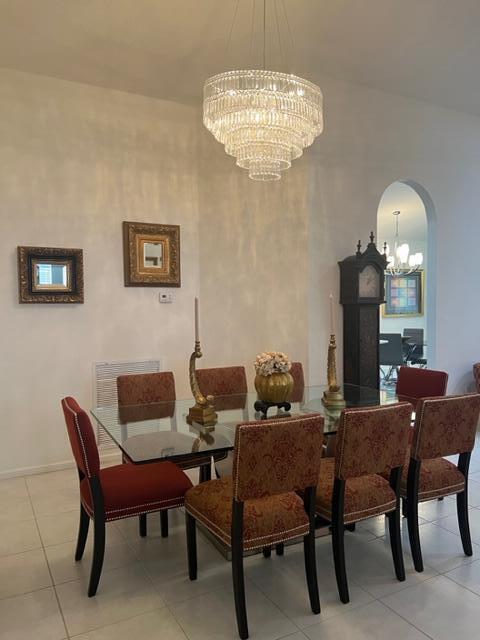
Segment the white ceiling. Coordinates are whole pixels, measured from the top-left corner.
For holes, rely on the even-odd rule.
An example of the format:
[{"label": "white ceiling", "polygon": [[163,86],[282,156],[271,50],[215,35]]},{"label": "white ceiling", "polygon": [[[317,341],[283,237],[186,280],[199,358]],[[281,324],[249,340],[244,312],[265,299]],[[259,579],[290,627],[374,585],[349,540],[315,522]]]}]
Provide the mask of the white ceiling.
[{"label": "white ceiling", "polygon": [[[261,65],[262,0],[238,0],[238,10],[228,54],[226,48],[236,0],[0,0],[0,66],[152,96],[192,103],[200,102],[203,80],[211,74],[230,68]],[[267,0],[267,65],[292,71],[316,81],[320,73],[480,115],[480,0]],[[282,63],[277,38],[275,7],[277,11],[285,56],[289,63]],[[294,42],[293,53],[283,13],[283,2],[286,7]],[[251,44],[252,7],[256,8],[253,54]]]},{"label": "white ceiling", "polygon": [[412,250],[418,249],[427,239],[427,223],[425,207],[420,197],[409,185],[399,182],[393,182],[385,191],[380,201],[377,216],[377,245],[381,247],[386,240],[392,249],[395,232],[395,217],[391,214],[397,210],[401,211],[399,218],[399,236],[400,242],[407,242]]}]

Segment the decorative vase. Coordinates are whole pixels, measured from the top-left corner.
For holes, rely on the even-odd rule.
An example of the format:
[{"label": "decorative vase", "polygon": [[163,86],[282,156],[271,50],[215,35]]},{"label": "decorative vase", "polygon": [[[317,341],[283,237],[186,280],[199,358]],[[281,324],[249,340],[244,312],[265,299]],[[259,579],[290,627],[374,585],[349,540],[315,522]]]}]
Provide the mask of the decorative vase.
[{"label": "decorative vase", "polygon": [[256,374],[254,382],[256,391],[260,400],[266,403],[277,404],[285,402],[293,389],[294,382],[290,372],[279,372],[266,376]]}]

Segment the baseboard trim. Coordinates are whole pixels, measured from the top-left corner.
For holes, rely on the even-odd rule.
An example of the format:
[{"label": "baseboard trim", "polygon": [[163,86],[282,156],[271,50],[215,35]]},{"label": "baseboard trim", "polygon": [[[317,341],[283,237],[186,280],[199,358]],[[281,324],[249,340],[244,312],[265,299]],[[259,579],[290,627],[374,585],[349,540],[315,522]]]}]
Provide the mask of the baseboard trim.
[{"label": "baseboard trim", "polygon": [[[72,459],[69,460],[50,464],[12,469],[4,471],[0,471],[0,480],[24,476],[34,475],[52,472],[76,467]],[[116,458],[121,461],[119,449],[107,451],[104,452],[99,451],[101,463],[105,463],[110,462]]]}]

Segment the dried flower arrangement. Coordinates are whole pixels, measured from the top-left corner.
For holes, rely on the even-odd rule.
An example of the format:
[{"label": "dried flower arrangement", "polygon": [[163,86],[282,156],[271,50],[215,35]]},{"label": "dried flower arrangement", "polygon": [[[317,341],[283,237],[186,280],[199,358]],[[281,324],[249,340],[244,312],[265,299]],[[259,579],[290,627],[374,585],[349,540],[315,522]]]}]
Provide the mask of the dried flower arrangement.
[{"label": "dried flower arrangement", "polygon": [[291,367],[291,363],[288,356],[284,352],[268,351],[257,355],[254,365],[257,375],[268,376],[277,373],[286,373],[290,371]]}]

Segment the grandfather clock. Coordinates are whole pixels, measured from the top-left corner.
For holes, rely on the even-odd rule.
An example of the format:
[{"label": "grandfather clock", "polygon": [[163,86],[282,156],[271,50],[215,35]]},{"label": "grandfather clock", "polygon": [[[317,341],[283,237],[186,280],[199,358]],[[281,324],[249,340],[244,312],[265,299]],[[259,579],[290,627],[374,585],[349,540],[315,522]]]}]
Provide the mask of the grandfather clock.
[{"label": "grandfather clock", "polygon": [[348,257],[339,263],[341,276],[340,285],[340,302],[343,306],[344,314],[343,347],[344,369],[344,382],[372,388],[379,388],[379,306],[385,302],[385,280],[384,273],[387,263],[387,258],[376,249],[373,231],[370,236],[370,242],[364,252],[361,251],[361,241],[358,242],[356,254]]}]

